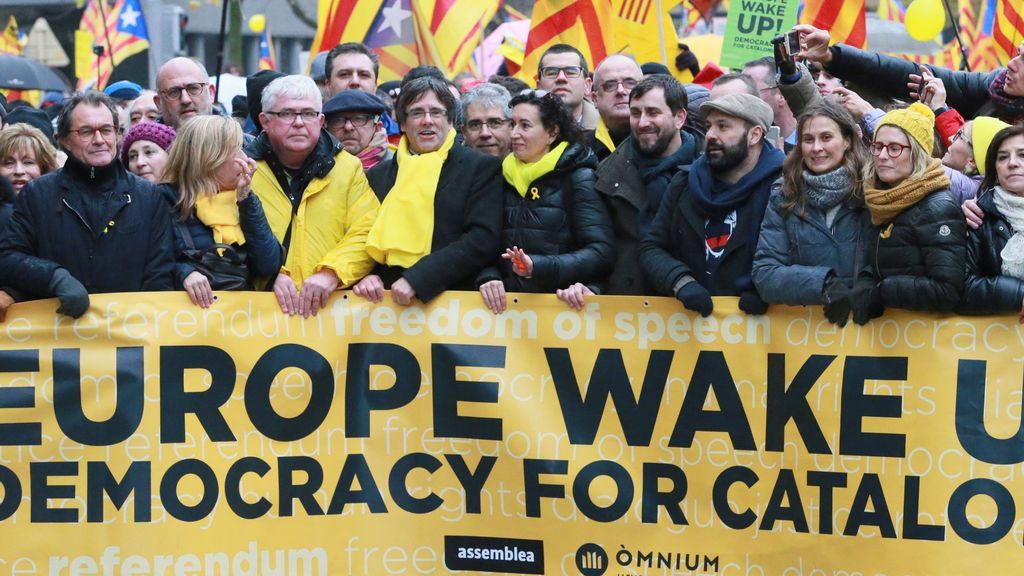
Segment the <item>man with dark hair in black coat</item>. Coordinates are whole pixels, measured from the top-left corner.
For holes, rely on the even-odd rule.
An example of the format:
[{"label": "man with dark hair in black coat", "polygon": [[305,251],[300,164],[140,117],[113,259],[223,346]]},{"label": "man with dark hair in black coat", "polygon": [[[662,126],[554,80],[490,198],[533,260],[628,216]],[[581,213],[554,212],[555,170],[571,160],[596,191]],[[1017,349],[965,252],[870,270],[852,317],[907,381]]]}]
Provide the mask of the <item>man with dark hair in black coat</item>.
[{"label": "man with dark hair in black coat", "polygon": [[746,94],[731,94],[703,104],[700,109],[707,113],[706,152],[673,179],[648,233],[641,243],[640,264],[654,293],[676,296],[686,308],[707,317],[713,311],[713,295],[740,296],[739,307],[748,314],[763,314],[768,307],[755,290],[751,275],[753,259],[772,183],[780,176],[784,155],[764,140],[773,115],[770,107],[759,98]]},{"label": "man with dark hair in black coat", "polygon": [[98,92],[87,92],[71,97],[58,123],[57,139],[69,156],[62,169],[33,180],[18,196],[10,221],[0,237],[0,285],[17,290],[19,301],[57,296],[60,301],[59,313],[79,318],[89,308],[89,293],[171,290],[174,259],[171,246],[170,215],[165,202],[149,183],[128,172],[118,160],[116,143],[119,125],[115,104],[109,97]]}]

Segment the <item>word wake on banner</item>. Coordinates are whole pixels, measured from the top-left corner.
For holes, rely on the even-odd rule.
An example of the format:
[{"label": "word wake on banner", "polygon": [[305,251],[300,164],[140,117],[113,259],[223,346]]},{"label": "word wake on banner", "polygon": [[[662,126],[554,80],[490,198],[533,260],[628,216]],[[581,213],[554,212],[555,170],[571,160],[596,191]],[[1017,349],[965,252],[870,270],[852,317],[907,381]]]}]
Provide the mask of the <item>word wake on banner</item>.
[{"label": "word wake on banner", "polygon": [[745,63],[765,56],[773,56],[774,50],[771,41],[773,37],[787,32],[796,24],[799,6],[797,2],[786,0],[734,0],[727,16],[721,56],[719,63],[724,68],[742,68]]},{"label": "word wake on banner", "polygon": [[538,574],[559,575],[946,575],[1019,573],[1024,534],[1021,409],[1024,330],[1014,317],[979,319],[891,312],[863,327],[836,328],[815,309],[773,307],[768,315],[753,317],[738,312],[735,299],[718,298],[714,316],[696,317],[668,298],[595,297],[578,313],[549,296],[519,295],[503,315],[492,316],[476,293],[448,293],[427,306],[374,305],[342,293],[314,318],[285,317],[270,294],[223,293],[211,309],[201,311],[177,294],[95,295],[89,313],[77,320],[53,315],[54,301],[18,304],[0,332],[0,574],[229,575]]}]

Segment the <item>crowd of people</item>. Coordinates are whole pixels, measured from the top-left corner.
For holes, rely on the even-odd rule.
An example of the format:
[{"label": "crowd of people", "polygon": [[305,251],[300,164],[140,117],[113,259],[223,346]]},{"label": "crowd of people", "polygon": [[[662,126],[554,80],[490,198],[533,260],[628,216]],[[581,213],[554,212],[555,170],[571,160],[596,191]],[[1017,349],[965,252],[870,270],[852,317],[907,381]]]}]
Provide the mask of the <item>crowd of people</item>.
[{"label": "crowd of people", "polygon": [[745,314],[764,314],[771,304],[822,306],[830,322],[865,324],[888,308],[1024,316],[1024,44],[1005,68],[983,73],[935,68],[830,42],[828,32],[799,24],[800,52],[791,56],[782,47],[732,73],[685,62],[697,74],[692,83],[679,83],[664,66],[616,54],[592,64],[572,45],[553,44],[540,59],[533,86],[510,76],[448,79],[437,67],[417,66],[399,82],[379,84],[379,57],[361,43],[344,43],[314,59],[311,76],[264,71],[247,78],[247,95],[234,98],[230,117],[218,107],[209,74],[196,60],[175,57],[160,68],[153,91],[124,80],[98,91],[55,96],[40,108],[0,99],[0,321],[18,301],[57,297],[61,314],[81,317],[94,293],[183,290],[197,307],[212,307],[220,290],[271,290],[285,314],[316,315],[334,291],[344,288],[371,302],[426,303],[447,290],[476,291],[495,315],[508,309],[508,293],[550,293],[577,310],[594,294],[675,296],[686,309],[708,316],[716,296],[737,296]]}]

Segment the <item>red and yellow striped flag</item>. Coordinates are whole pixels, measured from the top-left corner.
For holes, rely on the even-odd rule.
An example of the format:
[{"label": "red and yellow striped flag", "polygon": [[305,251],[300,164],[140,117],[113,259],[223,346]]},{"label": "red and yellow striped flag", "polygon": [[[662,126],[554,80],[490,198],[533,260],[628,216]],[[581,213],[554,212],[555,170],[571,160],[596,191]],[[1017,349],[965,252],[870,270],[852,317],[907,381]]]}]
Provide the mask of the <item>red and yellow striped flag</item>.
[{"label": "red and yellow striped flag", "polygon": [[614,30],[617,51],[632,54],[639,63],[655,61],[667,64],[676,56],[678,39],[670,11],[680,4],[680,0],[614,0],[613,7],[615,15]]},{"label": "red and yellow striped flag", "polygon": [[800,22],[812,25],[817,28],[829,31],[833,42],[841,42],[859,48],[864,48],[866,43],[865,0],[807,0]]},{"label": "red and yellow striped flag", "polygon": [[360,42],[365,44],[380,57],[379,83],[402,78],[410,69],[420,63],[415,36],[411,0],[320,0],[318,6],[318,29],[311,49],[313,53],[329,50],[344,42]]},{"label": "red and yellow striped flag", "polygon": [[1017,55],[1018,48],[1024,40],[1024,7],[1019,0],[998,0],[994,20],[992,36],[996,53],[1001,63],[1005,65],[1010,59]]},{"label": "red and yellow striped flag", "polygon": [[[148,28],[138,0],[87,0],[80,22],[80,29],[75,32],[76,74],[78,80],[77,89],[82,90],[92,89],[102,90],[106,85],[114,68],[126,59],[149,48]],[[93,45],[101,45],[104,49],[103,55],[97,58],[92,52]]]},{"label": "red and yellow striped flag", "polygon": [[930,55],[914,54],[905,54],[891,53],[888,55],[921,64],[925,64],[955,70],[959,68],[962,60],[962,55],[958,43],[954,40],[942,47],[942,49]]},{"label": "red and yellow striped flag", "polygon": [[474,50],[481,40],[484,29],[497,12],[500,4],[499,0],[413,0],[413,19],[416,25],[416,41],[419,52],[420,63],[434,65],[451,77],[465,70]]},{"label": "red and yellow striped flag", "polygon": [[614,39],[613,15],[612,0],[540,0],[535,5],[525,51],[523,66],[518,75],[522,79],[530,83],[534,81],[540,58],[546,49],[554,44],[562,43],[574,46],[584,54],[590,70],[608,55],[616,51]]}]

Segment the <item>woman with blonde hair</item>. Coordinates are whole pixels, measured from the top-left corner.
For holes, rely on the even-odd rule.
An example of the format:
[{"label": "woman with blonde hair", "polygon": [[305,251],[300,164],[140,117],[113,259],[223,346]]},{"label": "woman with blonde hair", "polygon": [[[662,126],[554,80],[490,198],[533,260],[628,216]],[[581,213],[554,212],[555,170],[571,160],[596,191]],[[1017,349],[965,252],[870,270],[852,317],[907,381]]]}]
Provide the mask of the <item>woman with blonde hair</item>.
[{"label": "woman with blonde hair", "polygon": [[37,128],[25,123],[17,123],[7,126],[0,134],[0,177],[7,178],[17,195],[30,181],[57,168],[56,150],[45,135]]},{"label": "woman with blonde hair", "polygon": [[[279,272],[282,262],[282,249],[271,231],[258,197],[251,193],[250,182],[256,166],[242,151],[242,130],[231,118],[210,115],[197,117],[182,126],[171,148],[162,178],[161,190],[173,204],[177,223],[175,227],[176,283],[185,289],[194,304],[206,308],[213,303],[213,289],[251,289],[253,278],[273,275]],[[225,266],[235,273],[240,266],[239,257],[244,263],[241,283],[213,273]]]},{"label": "woman with blonde hair", "polygon": [[934,113],[920,102],[909,107],[888,112],[878,123],[870,149],[873,157],[864,170],[864,198],[877,232],[875,248],[869,261],[875,273],[858,278],[851,296],[855,321],[881,315],[884,306],[928,311],[952,311],[958,306],[965,279],[966,243],[966,224],[958,203],[950,191],[950,183],[939,160],[930,156],[934,141]]}]

